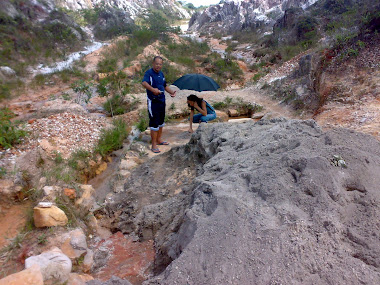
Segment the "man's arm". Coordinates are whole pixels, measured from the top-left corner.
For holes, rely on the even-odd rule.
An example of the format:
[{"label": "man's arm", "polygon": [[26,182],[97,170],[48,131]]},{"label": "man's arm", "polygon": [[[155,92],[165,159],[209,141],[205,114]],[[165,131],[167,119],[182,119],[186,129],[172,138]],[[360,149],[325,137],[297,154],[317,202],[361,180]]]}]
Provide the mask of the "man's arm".
[{"label": "man's arm", "polygon": [[207,114],[207,110],[205,101],[202,101],[202,106],[199,106],[195,101],[194,105],[194,109],[195,108],[204,116],[208,115]]},{"label": "man's arm", "polygon": [[176,91],[173,91],[169,86],[165,86],[165,90],[169,93],[171,97],[175,97],[176,95]]},{"label": "man's arm", "polygon": [[158,88],[153,88],[148,82],[144,81],[143,80],[142,85],[143,87],[150,91],[155,95],[159,95],[161,92]]}]

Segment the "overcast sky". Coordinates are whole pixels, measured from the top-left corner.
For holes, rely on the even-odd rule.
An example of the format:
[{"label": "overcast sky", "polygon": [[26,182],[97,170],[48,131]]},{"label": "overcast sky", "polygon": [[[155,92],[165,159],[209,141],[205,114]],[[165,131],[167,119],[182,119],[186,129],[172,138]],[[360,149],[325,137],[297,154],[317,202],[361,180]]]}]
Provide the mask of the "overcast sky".
[{"label": "overcast sky", "polygon": [[196,7],[198,7],[202,5],[207,6],[205,5],[217,4],[221,1],[219,0],[186,0],[183,2],[191,3]]}]

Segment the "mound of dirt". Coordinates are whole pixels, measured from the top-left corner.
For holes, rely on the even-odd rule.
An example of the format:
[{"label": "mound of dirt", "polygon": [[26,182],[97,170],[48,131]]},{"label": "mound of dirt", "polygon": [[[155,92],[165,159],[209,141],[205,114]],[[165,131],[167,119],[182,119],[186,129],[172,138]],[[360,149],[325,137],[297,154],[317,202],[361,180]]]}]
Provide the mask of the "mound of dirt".
[{"label": "mound of dirt", "polygon": [[127,233],[135,233],[142,239],[155,238],[156,254],[156,276],[143,284],[380,284],[380,190],[380,143],[371,136],[344,129],[338,129],[325,132],[312,120],[303,121],[295,120],[273,119],[239,124],[217,124],[201,125],[187,145],[175,148],[136,169],[125,186],[125,192],[109,200],[107,209],[118,217],[113,225]]}]

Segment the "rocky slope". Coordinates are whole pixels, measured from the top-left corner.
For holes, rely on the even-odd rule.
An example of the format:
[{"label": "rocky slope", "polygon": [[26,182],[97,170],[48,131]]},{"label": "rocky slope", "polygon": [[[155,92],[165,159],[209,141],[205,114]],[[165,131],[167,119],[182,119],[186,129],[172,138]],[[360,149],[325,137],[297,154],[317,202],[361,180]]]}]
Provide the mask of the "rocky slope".
[{"label": "rocky slope", "polygon": [[304,121],[276,119],[238,125],[216,124],[201,126],[187,145],[173,149],[133,171],[124,192],[108,198],[107,208],[110,215],[116,217],[112,226],[126,233],[135,233],[144,241],[155,237],[156,253],[156,273],[162,273],[143,284],[360,284],[376,284],[380,282],[380,249],[379,245],[380,225],[377,218],[380,213],[379,177],[380,143],[372,137],[344,129],[337,129],[325,132],[312,120]]},{"label": "rocky slope", "polygon": [[58,6],[66,8],[75,10],[88,8],[92,8],[97,5],[107,5],[112,7],[117,8],[129,13],[133,19],[142,12],[147,9],[151,9],[153,8],[166,11],[166,13],[182,18],[191,18],[189,12],[180,5],[177,1],[173,0],[74,0],[60,0],[54,2],[57,2]]},{"label": "rocky slope", "polygon": [[226,1],[221,4],[211,6],[201,13],[194,13],[189,23],[189,31],[208,32],[216,33],[214,32],[229,33],[239,31],[245,28],[262,28],[263,32],[271,32],[272,28],[276,21],[278,19],[283,15],[285,10],[294,7],[305,9],[316,2],[318,0],[241,0],[237,1]]}]

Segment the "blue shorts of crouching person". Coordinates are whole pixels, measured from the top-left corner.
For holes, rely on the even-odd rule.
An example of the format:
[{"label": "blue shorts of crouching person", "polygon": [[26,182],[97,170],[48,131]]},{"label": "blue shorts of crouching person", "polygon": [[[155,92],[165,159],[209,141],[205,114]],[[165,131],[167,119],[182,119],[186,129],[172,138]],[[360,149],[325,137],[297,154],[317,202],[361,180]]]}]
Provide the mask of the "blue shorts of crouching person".
[{"label": "blue shorts of crouching person", "polygon": [[193,118],[193,123],[197,123],[206,122],[216,119],[216,113],[214,112],[215,113],[208,114],[205,116],[200,113],[194,115]]},{"label": "blue shorts of crouching person", "polygon": [[205,101],[206,103],[207,115],[205,116],[200,113],[196,114],[193,115],[193,123],[197,123],[206,122],[216,119],[216,113],[213,107],[206,101]]}]

